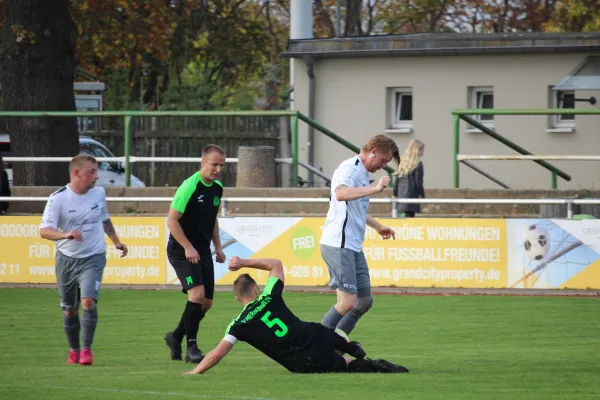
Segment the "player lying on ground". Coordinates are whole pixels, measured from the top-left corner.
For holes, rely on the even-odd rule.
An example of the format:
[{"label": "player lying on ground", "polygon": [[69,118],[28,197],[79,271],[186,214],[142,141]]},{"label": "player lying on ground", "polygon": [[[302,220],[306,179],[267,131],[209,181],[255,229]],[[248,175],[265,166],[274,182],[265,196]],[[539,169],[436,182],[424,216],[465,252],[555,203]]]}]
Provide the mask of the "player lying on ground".
[{"label": "player lying on ground", "polygon": [[[225,336],[215,349],[208,353],[196,368],[185,374],[201,374],[213,367],[228,354],[238,340],[244,341],[265,354],[291,372],[302,373],[346,372],[409,372],[406,368],[394,364],[385,360],[369,360],[358,342],[348,342],[333,330],[325,327],[321,324],[301,321],[287,307],[282,297],[284,286],[284,273],[281,261],[274,259],[244,259],[232,257],[229,263],[229,269],[233,272],[245,267],[269,271],[269,277],[262,294],[253,278],[246,274],[240,275],[233,284],[236,300],[245,307],[240,314],[228,327]],[[336,350],[349,354],[354,358],[345,358],[338,354]]]}]

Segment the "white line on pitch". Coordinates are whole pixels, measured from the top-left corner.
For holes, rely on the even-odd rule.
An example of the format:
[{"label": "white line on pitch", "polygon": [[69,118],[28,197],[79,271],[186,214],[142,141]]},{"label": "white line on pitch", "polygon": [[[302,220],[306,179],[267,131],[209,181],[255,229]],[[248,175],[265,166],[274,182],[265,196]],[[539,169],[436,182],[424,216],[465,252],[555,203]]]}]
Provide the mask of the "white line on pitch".
[{"label": "white line on pitch", "polygon": [[[168,391],[170,392],[151,391],[147,390],[119,389],[120,388],[77,388],[78,390],[85,391],[107,392],[118,393],[139,394],[143,395],[164,396],[178,397],[211,398],[239,400],[279,400],[275,398],[269,398],[245,396],[235,396],[211,394],[192,394]],[[11,388],[33,388],[56,389],[70,390],[74,387],[64,386],[45,385],[33,386],[26,386],[14,385],[0,384],[0,387]]]}]

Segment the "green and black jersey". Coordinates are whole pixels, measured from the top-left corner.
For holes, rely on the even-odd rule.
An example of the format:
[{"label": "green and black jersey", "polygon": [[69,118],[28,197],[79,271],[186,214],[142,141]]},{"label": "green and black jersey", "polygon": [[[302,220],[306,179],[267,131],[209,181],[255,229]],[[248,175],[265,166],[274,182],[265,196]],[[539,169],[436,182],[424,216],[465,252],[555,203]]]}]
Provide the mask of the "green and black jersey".
[{"label": "green and black jersey", "polygon": [[[197,172],[182,183],[177,190],[173,199],[170,207],[178,211],[183,214],[179,221],[184,233],[196,250],[200,253],[210,253],[210,246],[221,199],[223,192],[223,186],[221,182],[216,180],[209,184],[204,182],[199,172]],[[169,239],[171,248],[175,251],[184,251],[183,247],[170,234]]]},{"label": "green and black jersey", "polygon": [[311,323],[302,321],[293,314],[286,305],[282,297],[284,283],[276,277],[270,277],[262,293],[257,300],[247,304],[240,314],[228,327],[224,340],[234,344],[239,340],[246,342],[260,351],[292,372],[304,372],[329,366],[332,362],[333,344],[329,352],[324,350],[324,343],[331,341],[331,336],[336,334],[319,323]]}]

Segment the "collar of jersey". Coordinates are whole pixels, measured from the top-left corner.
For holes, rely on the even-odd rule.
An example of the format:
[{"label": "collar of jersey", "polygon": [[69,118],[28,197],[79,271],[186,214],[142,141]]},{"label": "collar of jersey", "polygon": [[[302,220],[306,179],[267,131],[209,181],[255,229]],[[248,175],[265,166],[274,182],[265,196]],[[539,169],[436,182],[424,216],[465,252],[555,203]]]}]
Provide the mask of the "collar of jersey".
[{"label": "collar of jersey", "polygon": [[80,194],[74,191],[70,186],[70,184],[66,184],[68,185],[65,185],[66,189],[70,192],[76,196],[80,197],[83,196],[88,193],[91,189],[86,192],[87,193],[81,194]]},{"label": "collar of jersey", "polygon": [[203,179],[200,172],[198,172],[198,175],[201,183],[206,187],[210,187],[214,184],[214,180],[211,184],[207,184]]},{"label": "collar of jersey", "polygon": [[246,309],[253,304],[259,302],[265,297],[269,296],[271,296],[263,293],[261,293],[257,299],[250,302],[245,305],[241,311],[238,317],[239,318]]},{"label": "collar of jersey", "polygon": [[357,166],[360,165],[364,172],[366,176],[369,176],[369,172],[365,166],[364,165],[359,156],[357,154],[356,158],[358,161],[359,162]]}]

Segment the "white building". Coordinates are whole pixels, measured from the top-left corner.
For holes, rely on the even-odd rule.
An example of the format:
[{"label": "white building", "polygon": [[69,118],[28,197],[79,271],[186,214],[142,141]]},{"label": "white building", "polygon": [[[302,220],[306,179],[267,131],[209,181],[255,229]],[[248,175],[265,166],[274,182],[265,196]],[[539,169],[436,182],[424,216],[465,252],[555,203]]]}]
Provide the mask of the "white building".
[{"label": "white building", "polygon": [[[599,108],[586,100],[593,96],[600,102],[600,33],[529,33],[525,34],[422,34],[302,40],[291,40],[284,56],[293,58],[294,107],[308,116],[313,101],[315,121],[360,147],[372,135],[383,133],[395,138],[402,151],[409,140],[416,138],[427,144],[424,159],[426,188],[453,188],[453,123],[451,110],[469,108],[524,109],[569,108]],[[577,116],[481,116],[479,120],[513,142],[537,155],[600,155],[600,115]],[[473,161],[476,165],[513,188],[549,189],[552,173],[531,161]],[[353,153],[316,131],[313,146],[309,145],[307,125],[300,124],[300,160],[311,162],[330,176],[337,165]],[[558,188],[600,188],[599,162],[577,161],[552,161],[551,163],[572,176],[572,181],[558,180]],[[473,155],[518,154],[485,134],[460,122],[460,153]],[[459,186],[469,188],[498,188],[497,184],[461,164]],[[314,176],[315,187],[324,185],[320,177]],[[572,90],[574,81],[576,88],[592,88],[596,90]],[[557,92],[559,81],[567,90]],[[567,79],[570,73],[581,75],[575,79]]]}]

